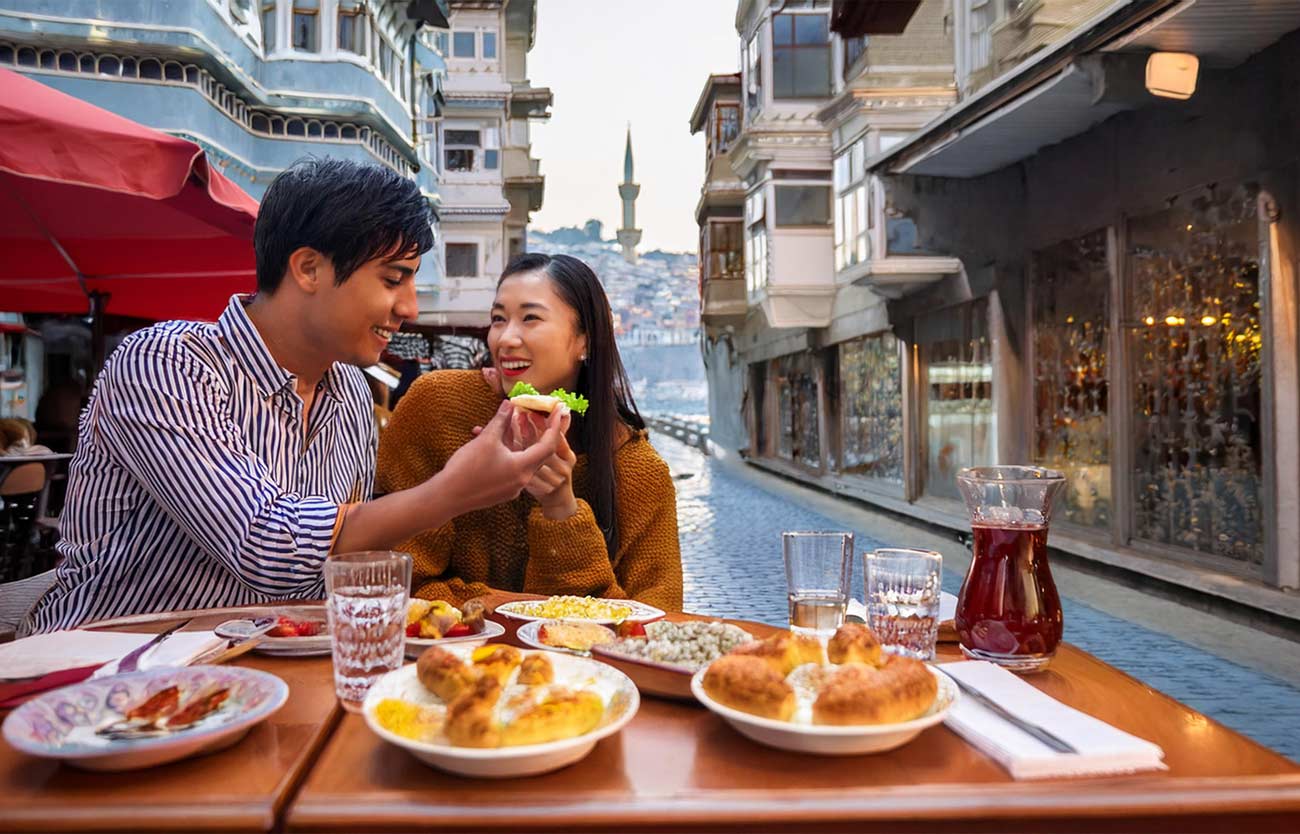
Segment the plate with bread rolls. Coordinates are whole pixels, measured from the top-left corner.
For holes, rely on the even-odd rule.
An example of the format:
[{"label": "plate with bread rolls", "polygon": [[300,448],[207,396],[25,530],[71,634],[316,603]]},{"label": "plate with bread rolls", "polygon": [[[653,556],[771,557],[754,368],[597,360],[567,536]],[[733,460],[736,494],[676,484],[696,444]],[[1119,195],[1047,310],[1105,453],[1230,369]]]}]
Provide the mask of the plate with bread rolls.
[{"label": "plate with bread rolls", "polygon": [[856,755],[890,751],[912,740],[925,729],[941,722],[960,694],[953,680],[932,666],[913,659],[884,653],[874,634],[864,624],[842,624],[824,647],[816,638],[786,631],[739,646],[702,669],[691,678],[691,691],[702,704],[752,740],[784,750],[823,755]]},{"label": "plate with bread rolls", "polygon": [[585,758],[599,740],[618,732],[636,714],[641,700],[635,684],[617,669],[585,658],[551,652],[521,650],[504,643],[479,646],[435,646],[426,650],[418,661],[382,676],[372,687],[362,705],[363,719],[377,736],[442,770],[470,777],[503,778],[546,773]]}]

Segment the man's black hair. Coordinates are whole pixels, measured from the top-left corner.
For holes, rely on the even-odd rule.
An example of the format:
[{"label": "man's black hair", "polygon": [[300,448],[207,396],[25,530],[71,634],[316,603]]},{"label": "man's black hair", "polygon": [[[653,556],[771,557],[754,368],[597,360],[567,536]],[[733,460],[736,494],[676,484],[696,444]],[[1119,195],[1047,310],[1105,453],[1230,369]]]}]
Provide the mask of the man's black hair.
[{"label": "man's black hair", "polygon": [[295,163],[276,177],[262,199],[256,223],[254,239],[258,291],[273,294],[278,288],[287,269],[290,254],[301,247],[311,247],[332,259],[337,284],[342,284],[359,266],[379,256],[414,257],[433,248],[430,207],[416,184],[386,167],[330,158],[307,158]]}]

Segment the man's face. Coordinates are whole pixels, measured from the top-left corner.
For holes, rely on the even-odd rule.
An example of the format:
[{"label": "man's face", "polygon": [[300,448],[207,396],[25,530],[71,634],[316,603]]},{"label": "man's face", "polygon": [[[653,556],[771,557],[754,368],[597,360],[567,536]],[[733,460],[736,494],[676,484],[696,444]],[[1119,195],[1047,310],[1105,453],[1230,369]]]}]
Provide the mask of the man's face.
[{"label": "man's face", "polygon": [[336,360],[364,367],[375,364],[402,323],[419,315],[414,276],[420,264],[419,256],[391,255],[370,260],[357,269],[341,286],[334,283],[332,266],[327,266],[328,280],[320,281],[317,302],[318,339],[331,347]]}]

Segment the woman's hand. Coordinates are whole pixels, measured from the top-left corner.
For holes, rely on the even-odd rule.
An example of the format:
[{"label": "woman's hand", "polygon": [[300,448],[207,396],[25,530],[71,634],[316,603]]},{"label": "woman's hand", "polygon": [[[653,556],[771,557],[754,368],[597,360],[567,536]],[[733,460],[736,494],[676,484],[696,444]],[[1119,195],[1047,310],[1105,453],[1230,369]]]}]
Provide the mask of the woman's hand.
[{"label": "woman's hand", "polygon": [[537,499],[545,517],[552,520],[564,520],[576,514],[577,507],[572,485],[572,471],[576,461],[576,456],[567,443],[566,434],[571,417],[567,412],[561,417],[561,429],[555,451],[538,469],[524,490]]}]

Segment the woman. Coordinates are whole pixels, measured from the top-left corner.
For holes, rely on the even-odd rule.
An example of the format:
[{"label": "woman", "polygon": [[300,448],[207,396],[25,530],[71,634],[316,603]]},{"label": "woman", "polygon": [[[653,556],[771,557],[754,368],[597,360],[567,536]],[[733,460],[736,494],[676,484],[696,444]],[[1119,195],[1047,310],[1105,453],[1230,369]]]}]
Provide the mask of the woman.
[{"label": "woman", "polygon": [[[617,351],[608,301],[596,276],[581,260],[563,255],[525,254],[510,262],[499,281],[487,340],[493,367],[482,371],[436,371],[418,379],[400,402],[378,448],[377,490],[390,493],[425,481],[496,412],[510,388],[525,381],[544,394],[559,388],[586,396],[590,404],[584,416],[571,415],[566,440],[515,501],[461,516],[439,529],[422,534],[404,545],[414,556],[412,596],[459,602],[494,590],[631,598],[670,610],[681,609],[682,579],[674,487],[666,466],[650,444]],[[523,413],[517,413],[515,443],[526,443],[532,425]]]}]

